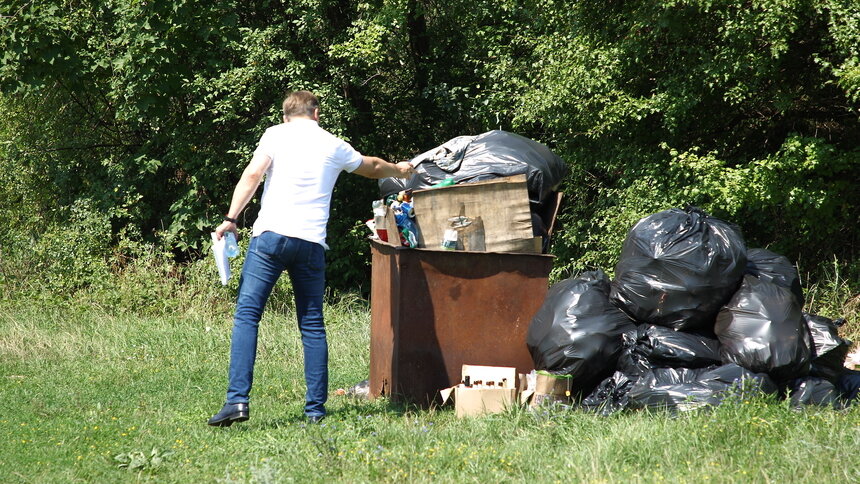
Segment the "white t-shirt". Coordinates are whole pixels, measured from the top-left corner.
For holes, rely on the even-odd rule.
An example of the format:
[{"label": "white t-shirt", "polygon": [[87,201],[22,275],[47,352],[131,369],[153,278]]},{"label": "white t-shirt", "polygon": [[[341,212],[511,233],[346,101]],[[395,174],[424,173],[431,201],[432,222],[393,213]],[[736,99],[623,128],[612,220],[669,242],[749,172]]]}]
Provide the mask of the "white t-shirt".
[{"label": "white t-shirt", "polygon": [[263,232],[268,231],[317,243],[328,249],[325,240],[333,188],[341,171],[353,172],[362,163],[362,155],[349,144],[323,129],[314,120],[295,118],[289,122],[270,127],[263,134],[255,153],[268,155],[272,161],[266,176],[259,215],[253,226],[253,235],[257,236]]}]

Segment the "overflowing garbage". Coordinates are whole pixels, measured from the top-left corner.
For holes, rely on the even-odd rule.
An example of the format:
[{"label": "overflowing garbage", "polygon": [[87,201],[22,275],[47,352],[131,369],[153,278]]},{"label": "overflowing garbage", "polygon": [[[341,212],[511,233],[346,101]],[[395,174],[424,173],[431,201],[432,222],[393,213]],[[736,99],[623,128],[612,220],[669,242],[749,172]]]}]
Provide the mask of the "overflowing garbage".
[{"label": "overflowing garbage", "polygon": [[409,189],[415,190],[431,188],[439,184],[458,184],[526,174],[529,196],[531,203],[541,203],[553,192],[569,171],[565,162],[543,144],[516,134],[500,130],[492,130],[479,135],[457,137],[410,160],[417,173],[408,179],[386,178],[379,181],[380,193],[384,198]]},{"label": "overflowing garbage", "polygon": [[[763,393],[789,399],[792,405],[844,406],[858,395],[860,375],[844,368],[851,342],[840,337],[837,329],[844,322],[802,312],[805,301],[798,272],[788,258],[763,248],[748,248],[739,227],[694,207],[661,211],[642,218],[629,230],[611,281],[600,269],[554,284],[527,330],[526,343],[536,369],[567,378],[563,392],[545,394],[575,400],[581,407],[607,415],[624,409],[663,408],[687,410]],[[367,223],[376,236],[394,245],[445,250],[531,252],[537,241],[536,252],[545,252],[561,195],[554,192],[567,173],[567,165],[544,145],[505,131],[489,131],[478,136],[459,136],[410,160],[417,173],[408,179],[384,179],[379,182],[381,198],[373,203],[374,218]],[[495,201],[478,206],[492,192],[505,193]],[[499,240],[498,234],[519,231],[512,240]],[[518,193],[506,183],[518,176]],[[416,217],[412,196],[422,212]]]},{"label": "overflowing garbage", "polygon": [[411,190],[405,190],[395,194],[372,202],[372,209],[374,218],[366,222],[374,237],[386,242],[405,247],[414,248],[418,247],[418,230],[414,221],[415,213],[411,201],[412,194]]},{"label": "overflowing garbage", "polygon": [[529,327],[527,343],[537,369],[572,376],[572,386],[580,393],[580,407],[606,415],[625,409],[664,408],[676,411],[719,405],[723,400],[765,393],[790,399],[791,405],[845,406],[857,397],[860,373],[843,367],[851,342],[840,337],[837,328],[844,322],[802,312],[804,300],[797,271],[787,258],[764,249],[747,249],[739,227],[716,218],[695,207],[662,211],[641,219],[629,232],[607,294],[603,272],[589,272],[555,284]]},{"label": "overflowing garbage", "polygon": [[[543,237],[541,250],[546,253],[549,243],[548,230],[552,226],[557,199],[557,189],[569,170],[567,164],[547,147],[539,142],[505,131],[493,130],[474,136],[459,136],[408,161],[415,169],[416,173],[408,179],[386,178],[379,180],[380,194],[386,204],[392,197],[397,198],[400,194],[455,185],[467,184],[521,175],[525,176],[527,190],[523,196],[530,212],[531,230],[534,236]],[[455,230],[446,234],[452,238],[460,231]],[[450,238],[447,250],[456,244]],[[480,233],[480,227],[473,225],[472,230]],[[458,250],[468,250],[460,242]],[[473,244],[472,250],[483,250]]]}]

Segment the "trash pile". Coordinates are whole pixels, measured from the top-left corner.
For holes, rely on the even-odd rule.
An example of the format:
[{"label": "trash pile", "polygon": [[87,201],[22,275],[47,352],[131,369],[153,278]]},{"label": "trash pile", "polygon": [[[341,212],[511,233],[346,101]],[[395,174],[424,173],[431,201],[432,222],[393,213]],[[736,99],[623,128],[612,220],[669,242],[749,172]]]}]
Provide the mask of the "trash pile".
[{"label": "trash pile", "polygon": [[759,392],[787,397],[795,407],[812,404],[837,407],[847,405],[857,396],[860,373],[843,367],[851,342],[840,337],[837,328],[845,322],[802,312],[804,300],[797,271],[787,258],[764,249],[747,249],[739,227],[710,216],[696,207],[671,209],[644,217],[629,231],[611,284],[602,271],[589,272],[555,284],[528,329],[527,344],[537,369],[572,376],[573,387],[582,407],[607,415],[624,409],[659,408],[682,410],[718,405],[728,398],[744,399]]},{"label": "trash pile", "polygon": [[[366,225],[374,236],[382,241],[405,247],[414,248],[418,247],[418,230],[414,222],[415,214],[412,204],[412,190],[405,190],[400,192],[372,202],[372,207],[374,218],[367,221]],[[393,224],[388,220],[393,216]]]},{"label": "trash pile", "polygon": [[[379,189],[384,205],[390,205],[390,200],[396,200],[402,196],[410,197],[413,190],[423,190],[467,183],[472,183],[525,174],[534,235],[544,237],[544,253],[548,247],[548,228],[552,223],[551,207],[556,201],[555,194],[557,188],[569,170],[565,162],[543,144],[515,134],[499,130],[493,130],[474,136],[459,136],[408,161],[415,169],[416,173],[408,179],[386,178],[379,180]],[[452,229],[457,229],[456,222],[452,222]]]}]

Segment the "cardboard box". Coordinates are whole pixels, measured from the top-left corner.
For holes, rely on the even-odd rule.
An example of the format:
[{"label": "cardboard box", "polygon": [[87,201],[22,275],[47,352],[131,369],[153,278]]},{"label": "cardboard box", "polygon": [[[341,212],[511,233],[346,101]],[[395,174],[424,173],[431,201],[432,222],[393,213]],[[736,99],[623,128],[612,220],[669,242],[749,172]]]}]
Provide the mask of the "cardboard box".
[{"label": "cardboard box", "polygon": [[517,175],[482,182],[468,183],[439,188],[414,191],[413,204],[416,215],[415,221],[418,229],[418,243],[421,248],[440,249],[446,229],[450,228],[449,218],[462,216],[478,223],[462,230],[466,244],[458,246],[458,250],[497,252],[541,253],[541,238],[533,235],[532,218],[525,175]]},{"label": "cardboard box", "polygon": [[571,402],[571,397],[572,377],[569,375],[555,375],[543,370],[537,371],[533,371],[529,374],[519,374],[520,385],[519,396],[519,402],[523,405],[529,404],[533,408],[544,404],[561,403],[567,404]]},{"label": "cardboard box", "polygon": [[384,217],[375,217],[374,221],[376,233],[379,238],[378,242],[395,247],[401,247],[399,231],[396,222],[394,211],[388,206],[383,206],[384,213]]},{"label": "cardboard box", "polygon": [[544,371],[536,371],[535,387],[530,406],[535,407],[546,404],[559,403],[569,403],[571,398],[571,389],[572,379],[571,375],[554,375]]},{"label": "cardboard box", "polygon": [[511,367],[503,367],[468,365],[462,365],[462,382],[468,381],[472,386],[467,386],[463,383],[453,387],[441,390],[443,403],[447,402],[453,393],[456,416],[460,418],[468,416],[477,416],[486,414],[503,412],[516,403],[516,369]]}]

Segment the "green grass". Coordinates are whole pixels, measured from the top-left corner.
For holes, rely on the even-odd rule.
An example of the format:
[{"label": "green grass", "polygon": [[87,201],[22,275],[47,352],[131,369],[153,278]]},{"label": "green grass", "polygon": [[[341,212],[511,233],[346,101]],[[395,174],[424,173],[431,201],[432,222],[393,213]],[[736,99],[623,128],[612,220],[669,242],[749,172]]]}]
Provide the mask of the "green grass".
[{"label": "green grass", "polygon": [[[0,307],[0,385],[4,410],[0,419],[0,480],[7,482],[329,482],[333,481],[462,482],[805,482],[860,482],[860,411],[811,408],[798,413],[782,402],[753,400],[673,417],[665,413],[631,412],[605,418],[577,411],[533,412],[516,409],[504,414],[464,420],[455,418],[450,408],[421,409],[396,406],[383,399],[369,402],[332,394],[329,404],[330,416],[322,426],[306,426],[302,421],[303,386],[299,337],[288,304],[266,313],[262,326],[250,421],[227,429],[208,428],[204,421],[221,407],[225,385],[231,323],[228,305],[214,319],[196,311],[142,316],[134,311],[115,311],[80,300],[76,302],[6,301]],[[331,389],[347,388],[368,375],[369,313],[364,302],[344,297],[327,305],[327,321],[331,351]],[[121,468],[117,456],[137,456],[132,466]]]}]

